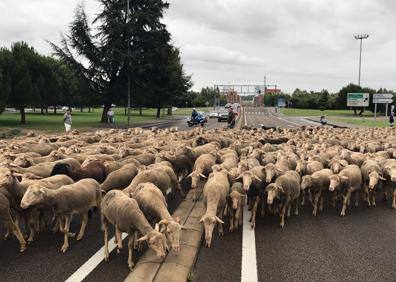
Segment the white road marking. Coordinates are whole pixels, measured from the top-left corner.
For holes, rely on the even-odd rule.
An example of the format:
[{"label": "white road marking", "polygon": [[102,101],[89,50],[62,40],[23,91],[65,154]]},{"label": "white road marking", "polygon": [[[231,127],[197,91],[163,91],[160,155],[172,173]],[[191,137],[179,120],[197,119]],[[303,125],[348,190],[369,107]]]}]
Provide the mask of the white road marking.
[{"label": "white road marking", "polygon": [[247,120],[246,111],[244,111],[244,115],[245,123],[244,121],[246,127],[247,125]]},{"label": "white road marking", "polygon": [[244,207],[243,220],[243,224],[242,251],[242,255],[241,278],[241,282],[254,282],[258,281],[257,270],[256,252],[255,239],[255,230],[251,228],[251,224],[249,221],[248,207],[247,202]]},{"label": "white road marking", "polygon": [[295,125],[299,127],[302,125],[297,123],[296,123],[280,117],[279,116],[275,116],[275,117],[288,123],[294,124]]},{"label": "white road marking", "polygon": [[[104,259],[104,246],[100,249],[87,261],[75,272],[65,281],[67,282],[77,282],[81,281],[87,277]],[[114,242],[114,237],[109,240],[108,244],[109,248],[109,253],[110,253],[116,248],[116,244]],[[127,233],[122,233],[122,239],[124,239],[127,237]]]}]

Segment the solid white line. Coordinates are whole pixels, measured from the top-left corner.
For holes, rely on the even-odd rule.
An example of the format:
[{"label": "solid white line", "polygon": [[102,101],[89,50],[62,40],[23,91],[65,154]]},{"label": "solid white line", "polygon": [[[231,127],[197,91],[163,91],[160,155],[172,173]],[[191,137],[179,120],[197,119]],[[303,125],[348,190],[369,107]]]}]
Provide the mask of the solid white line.
[{"label": "solid white line", "polygon": [[246,125],[247,127],[247,122],[246,111],[244,111],[245,127]]},{"label": "solid white line", "polygon": [[254,282],[258,281],[257,270],[256,254],[255,237],[255,230],[251,228],[251,223],[249,222],[248,207],[247,202],[244,207],[243,220],[243,226],[242,249],[242,255],[241,278],[241,282]]},{"label": "solid white line", "polygon": [[[87,261],[75,272],[65,281],[67,282],[77,282],[81,281],[87,277],[102,261],[104,258],[104,246],[100,249]],[[116,248],[116,244],[114,242],[114,237],[108,241],[109,253],[110,253]],[[127,233],[122,233],[122,239],[124,239],[127,237]]]}]

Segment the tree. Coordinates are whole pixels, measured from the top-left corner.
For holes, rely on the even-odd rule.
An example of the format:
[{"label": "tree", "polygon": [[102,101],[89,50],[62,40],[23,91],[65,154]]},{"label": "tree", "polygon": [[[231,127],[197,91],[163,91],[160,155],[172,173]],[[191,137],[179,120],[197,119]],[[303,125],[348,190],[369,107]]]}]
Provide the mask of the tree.
[{"label": "tree", "polygon": [[[84,10],[83,6],[79,5],[76,10],[73,22],[70,27],[70,34],[62,39],[60,46],[50,43],[57,55],[77,72],[79,76],[89,81],[95,92],[99,94],[100,100],[104,105],[101,122],[106,122],[106,113],[113,102],[124,99],[126,95],[125,89],[127,77],[130,76],[132,82],[131,87],[132,93],[138,86],[148,89],[149,81],[157,80],[157,87],[162,80],[157,77],[143,77],[148,73],[155,75],[153,68],[155,64],[154,58],[158,58],[158,53],[163,52],[163,48],[155,48],[164,46],[164,42],[168,43],[170,39],[165,27],[160,21],[163,16],[164,10],[170,5],[160,0],[131,0],[129,16],[126,23],[125,1],[100,0],[102,9],[90,25]],[[80,61],[73,55],[73,51],[82,59]],[[95,24],[96,34],[92,31]],[[156,92],[157,96],[163,93]],[[158,90],[154,87],[153,91]]]},{"label": "tree", "polygon": [[5,109],[6,105],[9,95],[11,91],[11,86],[10,67],[10,63],[9,63],[11,55],[10,51],[6,48],[0,48],[0,115]]},{"label": "tree", "polygon": [[8,103],[20,111],[22,124],[26,123],[25,110],[26,106],[33,104],[38,100],[38,95],[37,80],[39,73],[39,68],[38,55],[34,50],[34,49],[23,42],[18,42],[12,45],[11,50],[12,57],[11,58],[11,91],[9,96]]}]

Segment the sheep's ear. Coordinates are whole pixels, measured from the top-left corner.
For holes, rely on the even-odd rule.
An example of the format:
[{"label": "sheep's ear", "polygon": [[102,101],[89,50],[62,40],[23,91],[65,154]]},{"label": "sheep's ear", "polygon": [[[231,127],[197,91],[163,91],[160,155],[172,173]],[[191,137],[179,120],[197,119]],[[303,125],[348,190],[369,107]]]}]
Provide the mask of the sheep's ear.
[{"label": "sheep's ear", "polygon": [[215,216],[216,221],[219,223],[224,224],[224,220],[223,222],[219,217]]},{"label": "sheep's ear", "polygon": [[159,225],[157,222],[155,225],[155,230],[158,231],[160,230]]},{"label": "sheep's ear", "polygon": [[180,217],[176,217],[175,220],[177,223],[180,223]]},{"label": "sheep's ear", "polygon": [[137,240],[137,242],[147,241],[146,240],[148,239],[148,235],[146,235],[142,237]]},{"label": "sheep's ear", "polygon": [[379,179],[382,180],[386,180],[386,178],[384,178],[384,177],[380,175]]},{"label": "sheep's ear", "polygon": [[277,184],[277,189],[282,193],[284,193],[284,190],[282,186],[278,185]]},{"label": "sheep's ear", "polygon": [[41,193],[45,194],[46,192],[44,188],[42,187],[41,186],[40,191]]},{"label": "sheep's ear", "polygon": [[192,174],[194,173],[190,173],[187,177],[186,175],[186,178],[192,177]]},{"label": "sheep's ear", "polygon": [[253,178],[254,178],[259,181],[262,182],[262,179],[261,179],[257,176],[253,174]]},{"label": "sheep's ear", "polygon": [[239,176],[234,179],[236,180],[241,179],[243,176],[241,173]]},{"label": "sheep's ear", "polygon": [[204,219],[204,215],[203,218],[202,216],[199,222],[200,223],[202,223]]},{"label": "sheep's ear", "polygon": [[345,180],[343,181],[348,180],[348,177],[346,176],[340,176],[341,180]]},{"label": "sheep's ear", "polygon": [[186,230],[189,228],[187,228],[183,225],[181,225],[179,224],[181,230]]},{"label": "sheep's ear", "polygon": [[161,220],[159,223],[158,221],[158,225],[167,225],[171,222],[168,221],[170,220],[165,219]]},{"label": "sheep's ear", "polygon": [[208,178],[206,176],[201,173],[200,172],[200,176],[203,178]]}]

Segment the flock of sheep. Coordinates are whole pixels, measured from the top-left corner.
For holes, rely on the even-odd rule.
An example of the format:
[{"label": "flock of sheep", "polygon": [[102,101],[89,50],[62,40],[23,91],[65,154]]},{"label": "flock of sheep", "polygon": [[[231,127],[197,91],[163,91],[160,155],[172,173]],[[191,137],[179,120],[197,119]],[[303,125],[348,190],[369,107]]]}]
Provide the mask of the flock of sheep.
[{"label": "flock of sheep", "polygon": [[[223,235],[224,216],[229,217],[229,232],[235,231],[242,223],[244,204],[249,204],[251,227],[255,228],[257,210],[263,217],[267,213],[280,216],[280,226],[284,228],[285,216],[289,217],[292,209],[297,216],[299,207],[309,202],[313,207],[312,215],[316,217],[323,208],[324,195],[331,197],[334,208],[340,202],[341,210],[340,215],[345,216],[353,193],[357,207],[360,194],[369,207],[376,207],[376,192],[383,192],[385,200],[392,195],[392,208],[396,209],[396,137],[391,129],[335,129],[327,127],[303,128],[296,129],[249,129],[235,130],[219,129],[207,130],[200,128],[179,133],[176,128],[144,130],[140,129],[98,131],[93,134],[56,135],[35,137],[31,132],[27,138],[0,141],[0,219],[6,227],[6,239],[12,232],[19,241],[21,252],[25,251],[28,244],[51,222],[53,231],[62,233],[65,239],[60,251],[66,252],[69,247],[69,237],[83,238],[89,215],[93,212],[100,212],[105,245],[105,261],[109,258],[108,245],[108,229],[110,224],[115,226],[115,236],[118,249],[122,248],[122,232],[128,233],[128,267],[133,268],[132,249],[140,248],[144,241],[159,257],[163,257],[170,248],[177,252],[180,248],[180,234],[184,228],[179,219],[171,216],[166,202],[177,194],[185,196],[180,184],[183,179],[191,179],[191,189],[203,188],[203,199],[207,210],[200,220],[205,226],[205,245],[210,248],[214,227],[218,224],[219,234]],[[81,215],[81,227],[77,236],[69,230],[73,215]]]}]

